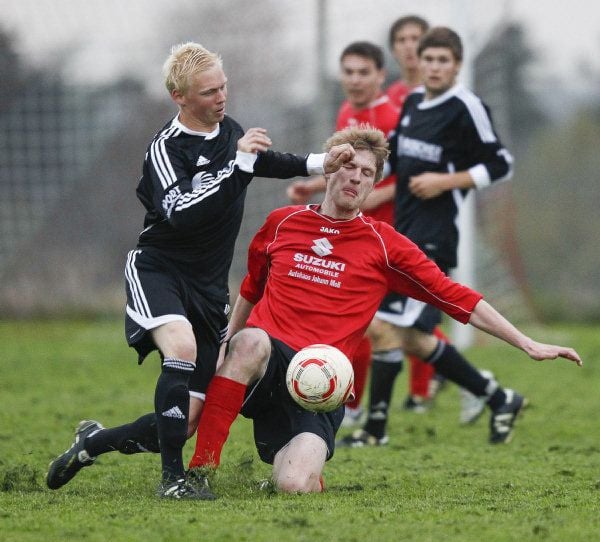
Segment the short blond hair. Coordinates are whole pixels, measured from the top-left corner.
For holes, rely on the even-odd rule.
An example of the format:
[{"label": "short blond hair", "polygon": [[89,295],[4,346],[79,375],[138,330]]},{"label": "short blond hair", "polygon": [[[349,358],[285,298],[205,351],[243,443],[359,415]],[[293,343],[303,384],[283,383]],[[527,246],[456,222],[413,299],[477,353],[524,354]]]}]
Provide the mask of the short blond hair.
[{"label": "short blond hair", "polygon": [[367,124],[362,124],[357,127],[349,127],[334,133],[325,143],[324,148],[327,152],[334,146],[348,143],[356,150],[367,150],[374,154],[376,161],[375,183],[383,177],[383,168],[386,160],[389,155],[389,147],[388,142],[383,132]]},{"label": "short blond hair", "polygon": [[200,44],[193,42],[187,42],[172,47],[170,54],[163,66],[163,74],[165,78],[165,85],[170,94],[174,89],[184,95],[189,88],[191,76],[209,69],[217,65],[222,67],[222,58],[217,54],[209,51]]}]

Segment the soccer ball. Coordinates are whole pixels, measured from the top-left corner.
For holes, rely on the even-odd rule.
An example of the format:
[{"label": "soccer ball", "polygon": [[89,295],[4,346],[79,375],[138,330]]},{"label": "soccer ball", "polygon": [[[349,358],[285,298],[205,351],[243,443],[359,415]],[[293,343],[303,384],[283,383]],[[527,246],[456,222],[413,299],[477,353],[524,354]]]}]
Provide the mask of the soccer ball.
[{"label": "soccer ball", "polygon": [[318,412],[328,412],[336,409],[346,402],[353,393],[353,387],[354,375],[352,365],[346,356],[337,348],[323,344],[314,344],[301,349],[291,360],[287,369],[286,382],[289,392],[294,401],[307,410]]}]

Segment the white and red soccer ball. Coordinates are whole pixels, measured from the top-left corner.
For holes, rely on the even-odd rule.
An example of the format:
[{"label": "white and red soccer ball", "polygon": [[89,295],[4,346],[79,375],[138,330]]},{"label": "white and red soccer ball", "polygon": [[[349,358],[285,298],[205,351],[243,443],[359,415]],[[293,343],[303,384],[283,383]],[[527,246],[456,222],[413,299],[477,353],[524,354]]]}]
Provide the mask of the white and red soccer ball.
[{"label": "white and red soccer ball", "polygon": [[354,375],[352,365],[346,356],[335,347],[323,344],[313,344],[302,349],[292,358],[287,369],[286,382],[289,392],[294,401],[307,410],[318,412],[328,412],[336,409],[350,399],[353,394]]}]

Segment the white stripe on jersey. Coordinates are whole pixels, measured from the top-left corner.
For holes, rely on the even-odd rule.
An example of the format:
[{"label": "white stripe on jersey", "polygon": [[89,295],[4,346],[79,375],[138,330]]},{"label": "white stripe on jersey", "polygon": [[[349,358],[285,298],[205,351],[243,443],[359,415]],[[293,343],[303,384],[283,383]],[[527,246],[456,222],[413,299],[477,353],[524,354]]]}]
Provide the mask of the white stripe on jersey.
[{"label": "white stripe on jersey", "polygon": [[171,137],[176,136],[181,132],[176,126],[170,126],[154,140],[150,147],[150,151],[152,164],[160,180],[163,189],[166,190],[168,186],[174,183],[177,179],[176,175],[173,169],[166,151],[165,140]]},{"label": "white stripe on jersey", "polygon": [[462,101],[466,106],[472,118],[481,140],[485,143],[491,143],[496,141],[496,137],[493,131],[490,119],[480,99],[475,95],[464,87],[460,87],[456,93],[456,97]]},{"label": "white stripe on jersey", "polygon": [[144,293],[141,285],[135,264],[135,258],[142,252],[139,250],[129,251],[125,271],[126,279],[130,289],[134,303],[134,310],[146,318],[151,318],[152,316]]}]

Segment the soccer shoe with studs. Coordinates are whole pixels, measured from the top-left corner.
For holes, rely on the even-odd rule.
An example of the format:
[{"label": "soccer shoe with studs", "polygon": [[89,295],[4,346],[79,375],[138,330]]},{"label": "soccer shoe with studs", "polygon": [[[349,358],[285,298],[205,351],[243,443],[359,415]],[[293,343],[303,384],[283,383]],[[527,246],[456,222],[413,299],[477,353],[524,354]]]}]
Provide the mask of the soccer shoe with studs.
[{"label": "soccer shoe with studs", "polygon": [[83,420],[78,425],[75,432],[75,440],[69,449],[55,459],[50,463],[46,479],[47,485],[50,489],[58,489],[67,483],[78,473],[81,468],[92,465],[97,457],[91,457],[84,448],[85,439],[92,434],[105,428],[99,422],[92,420]]},{"label": "soccer shoe with studs", "polygon": [[179,479],[171,481],[163,481],[158,489],[158,496],[165,499],[184,500],[215,500],[216,496],[212,491],[209,484],[208,475],[204,469],[197,468],[188,470],[185,476]]},{"label": "soccer shoe with studs", "polygon": [[509,389],[505,389],[506,397],[506,402],[497,409],[492,412],[490,420],[490,444],[496,444],[509,443],[512,439],[515,421],[518,416],[527,403],[525,398],[513,390]]},{"label": "soccer shoe with studs", "polygon": [[336,447],[341,448],[345,447],[348,448],[356,448],[368,446],[384,446],[388,444],[389,440],[388,436],[385,435],[380,438],[374,436],[362,429],[359,429],[336,442]]}]

